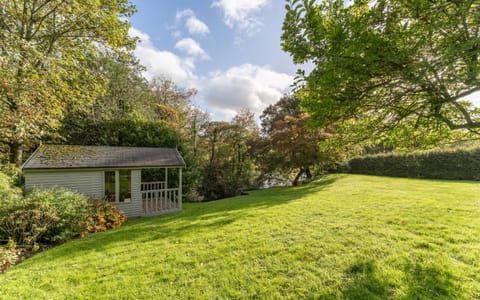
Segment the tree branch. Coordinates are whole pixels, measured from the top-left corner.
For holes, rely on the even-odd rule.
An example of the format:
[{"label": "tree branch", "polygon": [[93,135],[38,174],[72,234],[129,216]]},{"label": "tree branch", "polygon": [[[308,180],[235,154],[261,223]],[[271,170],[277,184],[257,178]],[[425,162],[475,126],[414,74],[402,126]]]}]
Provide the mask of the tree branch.
[{"label": "tree branch", "polygon": [[450,99],[451,101],[455,101],[460,99],[461,98],[465,97],[475,92],[480,91],[480,85],[476,87],[467,91],[462,92],[455,96]]}]

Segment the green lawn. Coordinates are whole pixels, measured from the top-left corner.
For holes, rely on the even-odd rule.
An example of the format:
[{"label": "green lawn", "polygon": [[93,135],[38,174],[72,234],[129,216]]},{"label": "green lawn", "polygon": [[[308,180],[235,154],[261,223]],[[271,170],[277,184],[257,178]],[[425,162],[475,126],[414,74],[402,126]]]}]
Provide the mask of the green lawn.
[{"label": "green lawn", "polygon": [[276,188],[252,192],[247,196],[200,204],[185,204],[183,212],[172,215],[132,220],[119,229],[75,240],[35,256],[0,275],[0,298],[69,299],[219,299],[247,298],[274,299],[286,298],[333,299],[340,298],[363,299],[465,299],[480,298],[480,183],[399,179],[365,176],[333,175],[309,185],[292,188]]}]

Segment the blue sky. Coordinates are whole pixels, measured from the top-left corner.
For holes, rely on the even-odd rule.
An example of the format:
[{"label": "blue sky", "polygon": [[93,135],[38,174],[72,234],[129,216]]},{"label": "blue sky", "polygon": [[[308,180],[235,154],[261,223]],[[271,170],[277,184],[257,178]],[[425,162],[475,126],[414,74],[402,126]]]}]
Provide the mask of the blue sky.
[{"label": "blue sky", "polygon": [[281,50],[280,41],[285,2],[281,0],[179,0],[175,1],[155,0],[132,0],[138,11],[130,20],[132,27],[129,34],[139,37],[141,41],[134,53],[147,69],[144,75],[149,79],[157,77],[166,77],[176,82],[178,86],[185,88],[196,88],[198,93],[193,100],[194,104],[211,113],[213,119],[230,120],[241,108],[247,108],[259,115],[267,105],[275,103],[283,93],[288,92],[297,68],[289,56]]}]

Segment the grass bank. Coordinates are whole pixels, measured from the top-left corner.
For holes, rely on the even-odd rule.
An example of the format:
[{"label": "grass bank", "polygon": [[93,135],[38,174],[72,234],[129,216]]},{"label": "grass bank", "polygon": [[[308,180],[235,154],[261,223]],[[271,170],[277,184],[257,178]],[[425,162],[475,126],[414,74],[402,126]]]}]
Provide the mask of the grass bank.
[{"label": "grass bank", "polygon": [[465,299],[480,298],[480,183],[400,179],[354,175],[334,175],[305,186],[254,191],[249,195],[208,203],[186,204],[183,211],[177,214],[128,221],[122,228],[72,241],[34,257],[0,275],[0,298],[71,299],[140,299],[285,298],[366,299],[379,298],[408,299]]}]

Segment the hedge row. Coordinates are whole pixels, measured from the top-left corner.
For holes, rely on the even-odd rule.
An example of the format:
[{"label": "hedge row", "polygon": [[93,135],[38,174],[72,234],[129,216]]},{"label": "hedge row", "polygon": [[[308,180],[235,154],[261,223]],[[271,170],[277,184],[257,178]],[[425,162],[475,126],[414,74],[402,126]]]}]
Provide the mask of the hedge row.
[{"label": "hedge row", "polygon": [[480,148],[466,150],[462,149],[447,151],[436,151],[407,154],[394,154],[367,156],[360,158],[356,158],[351,160],[348,167],[351,173],[358,174],[414,178],[444,179],[459,180],[480,180]]}]

